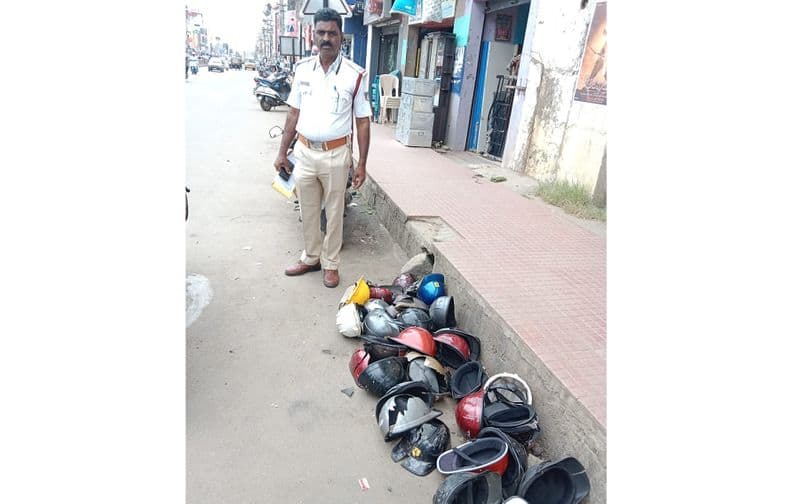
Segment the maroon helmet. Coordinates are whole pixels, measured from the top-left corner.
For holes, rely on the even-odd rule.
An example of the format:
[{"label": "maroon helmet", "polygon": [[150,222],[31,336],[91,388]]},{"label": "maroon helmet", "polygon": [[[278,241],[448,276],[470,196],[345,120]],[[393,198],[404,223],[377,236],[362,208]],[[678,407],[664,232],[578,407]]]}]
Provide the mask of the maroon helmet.
[{"label": "maroon helmet", "polygon": [[459,401],[456,407],[455,413],[457,425],[469,438],[476,438],[481,430],[483,414],[483,400],[484,390],[481,389],[466,396]]}]

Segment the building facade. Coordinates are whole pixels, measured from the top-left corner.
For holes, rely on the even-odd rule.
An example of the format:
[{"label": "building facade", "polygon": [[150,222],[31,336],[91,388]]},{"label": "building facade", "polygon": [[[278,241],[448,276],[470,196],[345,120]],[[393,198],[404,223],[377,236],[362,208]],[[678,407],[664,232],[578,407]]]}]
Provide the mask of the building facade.
[{"label": "building facade", "polygon": [[[558,1],[526,0],[416,0],[416,16],[392,12],[392,0],[365,0],[362,20],[367,29],[366,64],[372,83],[376,75],[400,71],[401,76],[435,75],[447,97],[445,143],[451,150],[471,150],[501,161],[504,167],[543,180],[567,180],[579,183],[591,192],[605,191],[606,127],[606,2],[593,0]],[[423,52],[427,39],[437,38],[437,34],[453,34],[455,45],[451,66],[446,53],[440,52],[433,58]],[[426,74],[426,67],[440,65]]]}]

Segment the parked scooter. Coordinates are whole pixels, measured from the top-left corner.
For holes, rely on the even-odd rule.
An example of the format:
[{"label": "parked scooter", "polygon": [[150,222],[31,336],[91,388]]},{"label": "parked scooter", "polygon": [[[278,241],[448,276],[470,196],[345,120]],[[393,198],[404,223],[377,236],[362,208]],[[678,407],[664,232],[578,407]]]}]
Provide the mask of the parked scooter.
[{"label": "parked scooter", "polygon": [[265,111],[270,111],[272,107],[285,104],[291,90],[291,79],[289,75],[283,72],[279,72],[270,78],[265,79],[255,78],[256,86],[253,93],[259,101],[261,108]]},{"label": "parked scooter", "polygon": [[[348,172],[348,178],[345,192],[344,193],[345,199],[344,216],[347,216],[347,207],[351,204],[353,196],[349,189],[352,187],[353,165]],[[324,203],[320,215],[320,228],[323,234],[326,232],[327,222],[327,218],[324,206]],[[283,134],[284,129],[279,126],[273,126],[268,132],[270,138],[275,138]],[[297,133],[290,143],[287,152],[287,156],[293,152],[297,139]],[[355,159],[352,163],[356,163]]]}]

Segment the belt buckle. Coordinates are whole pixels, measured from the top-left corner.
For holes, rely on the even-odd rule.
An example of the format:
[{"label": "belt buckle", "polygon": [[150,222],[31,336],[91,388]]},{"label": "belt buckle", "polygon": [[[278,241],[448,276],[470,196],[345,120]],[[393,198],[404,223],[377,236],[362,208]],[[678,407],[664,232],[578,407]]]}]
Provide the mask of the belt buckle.
[{"label": "belt buckle", "polygon": [[323,142],[308,140],[309,146],[311,149],[316,150],[324,151],[324,143],[326,142]]}]

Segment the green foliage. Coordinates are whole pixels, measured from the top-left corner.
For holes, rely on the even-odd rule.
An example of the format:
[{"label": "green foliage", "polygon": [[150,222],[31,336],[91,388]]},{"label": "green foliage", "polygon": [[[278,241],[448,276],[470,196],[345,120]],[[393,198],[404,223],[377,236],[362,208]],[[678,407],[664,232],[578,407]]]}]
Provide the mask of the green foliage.
[{"label": "green foliage", "polygon": [[536,190],[535,195],[550,204],[560,207],[569,213],[582,218],[597,220],[606,222],[606,210],[603,208],[599,208],[592,203],[592,198],[588,191],[581,185],[573,182],[563,181],[554,181],[540,184]]}]

